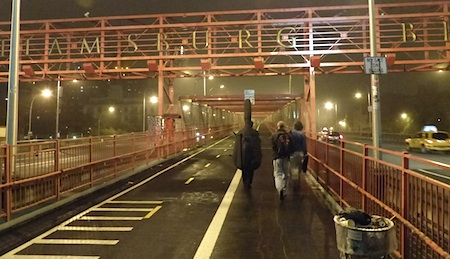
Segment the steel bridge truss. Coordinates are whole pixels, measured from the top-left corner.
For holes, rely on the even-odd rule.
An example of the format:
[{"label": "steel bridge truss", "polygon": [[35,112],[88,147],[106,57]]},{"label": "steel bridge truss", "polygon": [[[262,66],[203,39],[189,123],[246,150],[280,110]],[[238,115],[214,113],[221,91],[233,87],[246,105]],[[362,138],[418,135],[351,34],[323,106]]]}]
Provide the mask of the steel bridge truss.
[{"label": "steel bridge truss", "polygon": [[[22,81],[55,80],[59,75],[62,80],[80,79],[93,80],[152,78],[157,77],[169,78],[213,76],[239,76],[308,74],[310,65],[316,67],[316,74],[347,73],[364,73],[363,58],[369,55],[370,49],[368,5],[276,9],[170,14],[50,20],[21,22],[20,77]],[[429,71],[448,68],[450,46],[448,37],[449,1],[435,1],[431,2],[376,5],[377,52],[388,57],[389,72]],[[0,23],[0,82],[8,80],[10,37],[10,23]]]}]

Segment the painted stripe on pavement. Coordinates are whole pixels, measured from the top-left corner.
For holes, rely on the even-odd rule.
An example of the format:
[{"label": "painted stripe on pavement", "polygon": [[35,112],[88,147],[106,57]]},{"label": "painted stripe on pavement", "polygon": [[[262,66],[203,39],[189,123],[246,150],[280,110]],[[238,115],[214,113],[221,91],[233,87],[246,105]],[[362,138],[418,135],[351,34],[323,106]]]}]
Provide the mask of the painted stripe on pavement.
[{"label": "painted stripe on pavement", "polygon": [[123,212],[135,211],[142,212],[147,212],[152,210],[154,208],[107,208],[101,207],[103,208],[94,208],[90,210],[93,211],[106,211]]},{"label": "painted stripe on pavement", "polygon": [[105,240],[85,239],[41,239],[34,242],[37,244],[53,244],[74,245],[115,245],[120,241],[118,240]]},{"label": "painted stripe on pavement", "polygon": [[69,255],[71,256],[59,255],[6,255],[8,256],[3,256],[0,258],[5,259],[100,259],[100,256],[75,256]]},{"label": "painted stripe on pavement", "polygon": [[162,208],[162,206],[157,206],[157,208],[156,206],[154,210],[153,210],[144,217],[147,219],[154,215],[158,210]]},{"label": "painted stripe on pavement", "polygon": [[224,222],[235,193],[240,181],[242,173],[241,170],[238,169],[235,174],[229,187],[216,213],[213,218],[211,223],[208,228],[195,254],[194,259],[199,259],[210,258],[214,247]]},{"label": "painted stripe on pavement", "polygon": [[158,205],[163,203],[163,201],[143,201],[125,200],[115,200],[111,201],[107,201],[106,203],[121,204],[153,204]]},{"label": "painted stripe on pavement", "polygon": [[115,232],[113,231],[120,232],[132,231],[133,227],[91,227],[73,226],[64,226],[56,228],[61,231],[108,231]]},{"label": "painted stripe on pavement", "polygon": [[96,220],[117,221],[138,221],[143,219],[143,217],[118,217],[100,216],[84,216],[78,219],[81,220],[90,220],[94,221]]}]

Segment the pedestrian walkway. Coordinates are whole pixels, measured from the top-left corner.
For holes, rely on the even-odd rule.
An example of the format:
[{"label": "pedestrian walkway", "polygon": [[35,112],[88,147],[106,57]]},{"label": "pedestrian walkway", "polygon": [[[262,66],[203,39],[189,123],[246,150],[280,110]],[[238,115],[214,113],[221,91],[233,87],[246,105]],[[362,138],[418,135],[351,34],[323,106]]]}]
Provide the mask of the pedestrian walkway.
[{"label": "pedestrian walkway", "polygon": [[255,171],[254,182],[250,191],[245,190],[242,181],[235,195],[226,219],[212,254],[211,258],[272,258],[276,259],[282,258],[328,259],[340,257],[337,249],[333,219],[333,214],[319,191],[319,187],[312,177],[304,173],[301,177],[301,188],[295,191],[290,187],[285,198],[281,202],[274,186],[271,155],[270,133],[264,126],[260,131],[263,150],[263,161],[261,167]]},{"label": "pedestrian walkway", "polygon": [[[110,188],[109,195],[106,191],[79,200],[79,204],[59,209],[8,232],[0,234],[0,251],[5,252],[13,248],[8,242],[18,246],[16,238],[24,243],[33,238],[24,248],[20,248],[5,258],[14,258],[18,255],[39,256],[66,258],[138,259],[142,258],[195,259],[245,259],[250,258],[279,259],[290,258],[321,259],[340,258],[336,245],[333,214],[321,194],[320,188],[311,176],[302,173],[300,190],[296,191],[289,189],[284,200],[280,200],[274,185],[269,134],[268,128],[261,128],[263,154],[262,166],[256,171],[251,190],[246,190],[243,185],[240,173],[232,165],[232,138],[220,141],[213,147],[184,156],[184,160],[172,159],[145,171]],[[149,217],[146,203],[158,201],[158,209]],[[49,233],[35,238],[43,232]],[[128,231],[116,231],[124,228]],[[79,214],[81,210],[88,210]]]}]

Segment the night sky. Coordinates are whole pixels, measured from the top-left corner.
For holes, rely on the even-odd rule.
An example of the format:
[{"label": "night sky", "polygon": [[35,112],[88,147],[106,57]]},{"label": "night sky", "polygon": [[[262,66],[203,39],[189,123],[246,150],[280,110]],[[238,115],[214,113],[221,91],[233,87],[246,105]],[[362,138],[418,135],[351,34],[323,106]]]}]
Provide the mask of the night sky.
[{"label": "night sky", "polygon": [[[89,12],[91,17],[96,16],[111,16],[145,14],[172,13],[187,12],[248,9],[283,8],[296,7],[346,5],[364,5],[369,2],[366,0],[244,0],[149,0],[47,0],[21,0],[21,16],[22,20],[65,18],[83,17],[86,12]],[[0,0],[0,21],[10,21],[11,15],[11,0]],[[416,2],[409,0],[376,0],[377,4],[389,3]],[[432,3],[432,0],[427,1]]]},{"label": "night sky", "polygon": [[[299,0],[255,0],[251,1],[235,0],[135,0],[122,1],[110,0],[21,0],[21,20],[65,18],[80,18],[88,11],[90,17],[167,13],[246,9],[281,8],[333,5],[366,5],[368,0],[317,0],[313,1]],[[440,118],[440,123],[444,130],[450,130],[450,114],[445,106],[446,98],[450,93],[450,72],[446,71],[441,73],[394,73],[380,76],[381,110],[382,121],[386,130],[396,131],[395,127],[387,126],[397,120],[400,113],[405,112],[418,115],[417,124],[434,124]],[[355,92],[359,91],[366,95],[370,85],[370,76],[362,74],[352,75],[318,75],[316,80],[317,90],[317,109],[326,101],[337,101],[341,102],[338,109],[339,117],[344,117],[354,110],[356,104],[352,100]],[[209,83],[213,88],[213,84],[240,85],[244,88],[255,88],[257,93],[270,92],[275,89],[287,93],[288,77],[252,78],[225,78]],[[11,0],[0,0],[0,21],[10,21]],[[293,93],[303,92],[303,76],[293,76],[292,81]],[[376,0],[376,4],[410,2],[418,2],[407,0]],[[178,94],[182,95],[193,92],[185,87],[177,87]],[[428,105],[426,115],[423,114],[423,105]],[[413,132],[420,128],[408,129]],[[429,0],[424,2],[434,2]]]}]

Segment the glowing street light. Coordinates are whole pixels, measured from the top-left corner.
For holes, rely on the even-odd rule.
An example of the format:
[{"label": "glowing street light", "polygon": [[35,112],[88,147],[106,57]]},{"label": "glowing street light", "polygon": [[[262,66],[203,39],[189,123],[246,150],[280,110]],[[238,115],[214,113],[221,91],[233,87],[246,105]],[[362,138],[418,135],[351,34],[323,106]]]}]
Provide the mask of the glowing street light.
[{"label": "glowing street light", "polygon": [[52,93],[49,89],[45,89],[40,93],[42,94],[34,96],[30,104],[29,115],[29,120],[28,127],[29,125],[28,132],[28,139],[31,139],[32,133],[32,111],[34,102],[37,97],[41,96],[46,98],[52,95]]},{"label": "glowing street light", "polygon": [[330,102],[326,102],[324,108],[325,106],[325,109],[329,110],[334,109],[335,111],[335,121],[334,126],[338,127],[337,126],[338,122],[337,109],[337,104]]},{"label": "glowing street light", "polygon": [[[147,100],[146,99],[145,93],[144,92],[143,105],[143,110],[142,127],[144,133],[146,129],[146,120],[147,116],[146,105]],[[150,103],[154,104],[158,103],[158,97],[156,96],[151,96],[149,99]]]},{"label": "glowing street light", "polygon": [[408,117],[409,116],[405,113],[403,113],[399,116],[404,120],[406,120]]},{"label": "glowing street light", "polygon": [[[100,112],[98,119],[98,127],[97,134],[99,137],[100,133],[100,128],[101,118],[102,114]],[[115,111],[115,107],[111,106],[108,109],[109,113],[113,113]]]}]

